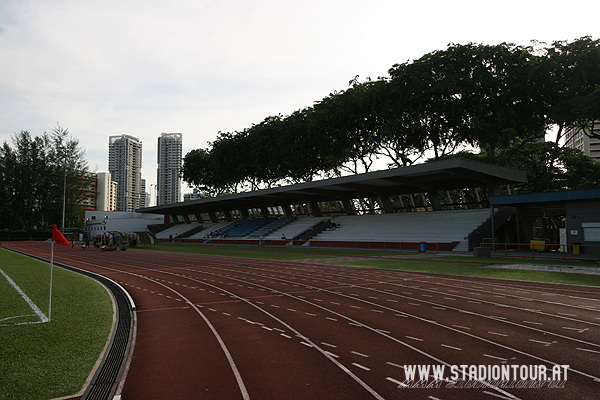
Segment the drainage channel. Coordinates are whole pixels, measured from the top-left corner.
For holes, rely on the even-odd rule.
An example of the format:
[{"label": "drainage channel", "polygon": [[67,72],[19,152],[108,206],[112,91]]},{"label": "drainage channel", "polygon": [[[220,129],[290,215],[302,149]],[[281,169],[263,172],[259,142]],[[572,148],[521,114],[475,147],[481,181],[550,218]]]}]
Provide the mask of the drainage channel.
[{"label": "drainage channel", "polygon": [[[132,356],[137,326],[137,321],[134,302],[127,291],[119,284],[103,276],[61,263],[54,262],[54,265],[89,277],[103,284],[111,293],[115,301],[116,315],[116,325],[112,332],[112,336],[99,366],[80,399],[81,400],[115,400],[119,399]],[[47,259],[10,249],[17,253],[50,263]]]}]

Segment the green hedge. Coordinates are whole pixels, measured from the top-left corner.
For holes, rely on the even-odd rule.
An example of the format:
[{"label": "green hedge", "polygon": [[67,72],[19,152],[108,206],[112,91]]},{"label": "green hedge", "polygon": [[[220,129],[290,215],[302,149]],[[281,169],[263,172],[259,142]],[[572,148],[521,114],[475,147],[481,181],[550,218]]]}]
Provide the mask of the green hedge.
[{"label": "green hedge", "polygon": [[[12,231],[10,234],[10,240],[30,240],[30,235],[25,231]],[[34,240],[45,240],[51,238],[51,231],[36,231],[32,232],[31,237]],[[0,240],[6,241],[9,240],[9,232],[6,230],[2,230],[0,233]]]}]

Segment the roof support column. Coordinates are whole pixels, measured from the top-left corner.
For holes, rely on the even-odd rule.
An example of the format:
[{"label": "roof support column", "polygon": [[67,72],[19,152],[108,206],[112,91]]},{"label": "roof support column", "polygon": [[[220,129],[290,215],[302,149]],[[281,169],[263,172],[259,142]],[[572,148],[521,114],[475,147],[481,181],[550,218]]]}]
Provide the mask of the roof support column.
[{"label": "roof support column", "polygon": [[191,224],[191,221],[188,214],[187,213],[183,213],[185,214],[182,214],[183,219],[186,224]]},{"label": "roof support column", "polygon": [[441,205],[438,193],[435,189],[431,189],[433,190],[428,190],[427,194],[428,194],[429,201],[433,209],[433,211],[441,211]]},{"label": "roof support column", "polygon": [[196,221],[199,223],[203,223],[204,221],[201,213],[195,213]]},{"label": "roof support column", "polygon": [[316,217],[322,217],[322,212],[318,203],[319,202],[313,201],[311,201],[310,204],[312,211],[313,215]]},{"label": "roof support column", "polygon": [[241,208],[240,211],[243,219],[249,219],[249,215],[248,210],[247,208]]},{"label": "roof support column", "polygon": [[264,205],[261,208],[261,214],[263,218],[268,218],[270,213],[268,207]]},{"label": "roof support column", "polygon": [[229,222],[233,221],[233,217],[231,211],[232,210],[224,210],[225,217],[228,222]]},{"label": "roof support column", "polygon": [[488,187],[489,187],[490,197],[495,196],[503,196],[504,194],[501,185],[497,183],[493,182],[489,182]]},{"label": "roof support column", "polygon": [[379,199],[381,206],[383,209],[385,213],[392,213],[394,212],[392,203],[389,196],[386,194],[379,194]]},{"label": "roof support column", "polygon": [[283,204],[282,207],[287,218],[288,217],[293,217],[293,212],[290,206],[290,204]]},{"label": "roof support column", "polygon": [[342,198],[342,202],[344,206],[344,208],[346,215],[356,215],[355,210],[349,198]]},{"label": "roof support column", "polygon": [[211,222],[216,223],[218,223],[218,218],[213,210],[208,212]]}]

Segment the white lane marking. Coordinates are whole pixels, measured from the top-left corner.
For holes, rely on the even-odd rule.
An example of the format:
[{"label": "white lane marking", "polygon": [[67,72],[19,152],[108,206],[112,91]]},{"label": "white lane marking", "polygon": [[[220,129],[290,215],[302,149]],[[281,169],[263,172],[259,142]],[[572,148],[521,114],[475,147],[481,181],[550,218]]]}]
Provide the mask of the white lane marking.
[{"label": "white lane marking", "polygon": [[472,329],[469,327],[468,327],[457,325],[451,325],[458,328],[468,329]]},{"label": "white lane marking", "polygon": [[370,356],[362,353],[361,353],[353,351],[351,351],[351,353],[362,357],[368,358]]},{"label": "white lane marking", "polygon": [[40,319],[43,322],[48,322],[48,318],[37,306],[21,289],[1,268],[0,272],[7,280],[19,294],[27,303],[29,306]]},{"label": "white lane marking", "polygon": [[299,342],[304,345],[309,347],[313,347],[312,345],[303,341]]},{"label": "white lane marking", "polygon": [[351,364],[357,367],[366,371],[370,371],[370,368],[369,368],[357,363],[353,363]]},{"label": "white lane marking", "polygon": [[582,333],[586,331],[587,330],[589,330],[589,328],[579,328],[565,327],[561,327],[564,329],[575,330],[579,332],[580,333]]},{"label": "white lane marking", "polygon": [[325,353],[335,358],[339,358],[339,355],[333,353],[328,351],[325,351]]},{"label": "white lane marking", "polygon": [[374,312],[383,313],[384,311],[372,309],[371,311]]},{"label": "white lane marking", "polygon": [[578,350],[585,351],[589,352],[598,353],[600,354],[600,351],[593,350],[580,348],[575,348]]},{"label": "white lane marking", "polygon": [[289,339],[293,337],[290,336],[282,333],[279,335]]},{"label": "white lane marking", "polygon": [[525,320],[522,322],[527,323],[539,325],[543,325],[542,323],[530,321],[525,321]]},{"label": "white lane marking", "polygon": [[509,335],[495,332],[489,331],[488,332],[488,333],[496,335],[501,336],[507,337]]},{"label": "white lane marking", "polygon": [[391,362],[386,362],[387,365],[394,366],[394,367],[404,369],[404,366],[399,365]]},{"label": "white lane marking", "polygon": [[297,310],[289,308],[287,308],[287,310],[292,312],[296,312]]},{"label": "white lane marking", "polygon": [[361,309],[361,307],[352,305],[350,305],[351,308],[360,309]]},{"label": "white lane marking", "polygon": [[528,340],[533,342],[540,343],[541,343],[547,346],[551,345],[553,343],[542,341],[531,339]]},{"label": "white lane marking", "polygon": [[515,397],[508,397],[504,396],[494,393],[487,391],[483,391],[482,393],[495,397],[506,400],[513,400],[517,398]]},{"label": "white lane marking", "polygon": [[395,384],[399,386],[397,387],[409,387],[406,384],[395,379],[390,377],[386,377],[386,380],[390,381]]},{"label": "white lane marking", "polygon": [[322,345],[334,348],[338,348],[336,347],[338,346],[324,342],[321,342]]},{"label": "white lane marking", "polygon": [[316,316],[316,314],[305,312],[306,315],[312,316]]},{"label": "white lane marking", "polygon": [[415,340],[419,341],[423,341],[423,339],[418,338],[409,336],[405,336],[406,338]]},{"label": "white lane marking", "polygon": [[503,361],[507,361],[507,359],[495,356],[484,354],[482,355],[485,357],[501,360]]},{"label": "white lane marking", "polygon": [[451,346],[445,344],[441,344],[442,347],[444,347],[457,350],[462,350],[462,349],[457,347]]}]

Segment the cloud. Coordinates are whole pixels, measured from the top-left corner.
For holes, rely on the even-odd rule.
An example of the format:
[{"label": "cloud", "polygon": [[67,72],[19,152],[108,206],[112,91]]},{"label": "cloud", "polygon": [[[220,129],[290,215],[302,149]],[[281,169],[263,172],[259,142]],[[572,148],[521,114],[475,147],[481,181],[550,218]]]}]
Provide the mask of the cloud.
[{"label": "cloud", "polygon": [[491,44],[507,41],[525,45],[532,39],[546,40],[572,39],[589,34],[586,27],[568,14],[579,6],[590,14],[596,14],[600,6],[577,0],[560,10],[509,0],[500,6],[478,1],[437,1],[409,3],[395,0],[307,0],[300,2],[280,0],[161,1],[155,0],[108,0],[97,2],[73,0],[3,0],[0,6],[0,142],[24,128],[36,134],[51,130],[57,121],[80,138],[92,166],[106,169],[108,136],[127,133],[140,138],[144,145],[143,176],[153,183],[156,169],[155,149],[157,137],[163,132],[183,132],[184,152],[199,147],[214,139],[218,131],[239,131],[271,115],[286,114],[310,105],[333,91],[346,89],[350,79],[384,76],[392,65],[414,59],[451,43],[477,42]]}]

